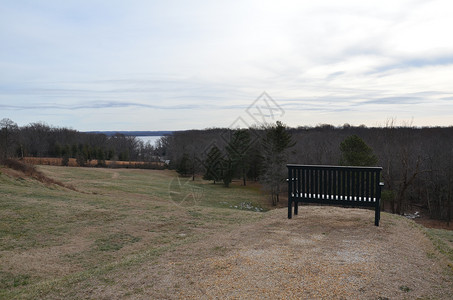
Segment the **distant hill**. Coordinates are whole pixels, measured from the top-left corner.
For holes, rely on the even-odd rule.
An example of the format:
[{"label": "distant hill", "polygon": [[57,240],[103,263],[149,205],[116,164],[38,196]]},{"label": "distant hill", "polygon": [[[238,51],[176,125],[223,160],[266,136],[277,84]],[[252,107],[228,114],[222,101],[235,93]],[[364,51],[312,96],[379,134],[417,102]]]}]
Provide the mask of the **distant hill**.
[{"label": "distant hill", "polygon": [[99,133],[104,134],[108,136],[112,136],[118,133],[123,134],[127,136],[159,136],[170,135],[174,132],[172,131],[88,131],[85,133]]}]

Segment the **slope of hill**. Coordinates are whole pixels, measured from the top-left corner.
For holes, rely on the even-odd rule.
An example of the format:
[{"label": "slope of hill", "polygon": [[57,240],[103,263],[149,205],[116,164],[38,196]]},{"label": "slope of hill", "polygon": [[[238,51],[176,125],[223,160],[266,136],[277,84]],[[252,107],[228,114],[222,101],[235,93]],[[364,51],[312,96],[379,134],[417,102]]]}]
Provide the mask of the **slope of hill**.
[{"label": "slope of hill", "polygon": [[[453,292],[453,257],[451,243],[453,237],[449,231],[431,232],[405,218],[383,213],[380,228],[373,225],[373,212],[368,210],[307,206],[301,207],[299,216],[290,220],[286,219],[286,209],[278,209],[265,212],[267,201],[256,186],[242,187],[236,184],[229,189],[203,181],[190,181],[177,177],[170,171],[115,169],[97,169],[43,166],[38,169],[49,178],[59,179],[63,186],[45,184],[0,167],[0,298],[50,299],[57,298],[76,299],[85,298],[108,299],[140,298],[145,299],[215,298],[238,299],[278,298],[345,299],[451,299]],[[75,190],[64,188],[69,183]]]}]

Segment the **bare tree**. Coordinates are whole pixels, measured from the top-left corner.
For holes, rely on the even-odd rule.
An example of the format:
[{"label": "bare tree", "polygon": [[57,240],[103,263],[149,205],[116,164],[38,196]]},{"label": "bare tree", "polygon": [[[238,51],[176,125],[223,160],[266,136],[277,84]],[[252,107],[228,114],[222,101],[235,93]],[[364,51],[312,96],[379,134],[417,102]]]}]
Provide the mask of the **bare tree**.
[{"label": "bare tree", "polygon": [[3,159],[9,158],[12,152],[12,147],[15,141],[15,136],[18,130],[18,128],[17,124],[10,119],[9,118],[5,118],[0,121],[1,136],[0,136],[2,141],[1,146],[1,150]]}]

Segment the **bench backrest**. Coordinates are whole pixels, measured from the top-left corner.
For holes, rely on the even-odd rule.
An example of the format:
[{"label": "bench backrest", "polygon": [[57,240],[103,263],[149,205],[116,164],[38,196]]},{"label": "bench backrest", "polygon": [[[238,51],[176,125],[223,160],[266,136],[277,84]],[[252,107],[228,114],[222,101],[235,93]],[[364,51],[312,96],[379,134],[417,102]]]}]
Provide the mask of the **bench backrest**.
[{"label": "bench backrest", "polygon": [[294,201],[301,202],[323,203],[370,206],[374,206],[380,197],[380,177],[381,167],[356,167],[334,166],[308,165],[300,165],[288,164],[288,194]]}]

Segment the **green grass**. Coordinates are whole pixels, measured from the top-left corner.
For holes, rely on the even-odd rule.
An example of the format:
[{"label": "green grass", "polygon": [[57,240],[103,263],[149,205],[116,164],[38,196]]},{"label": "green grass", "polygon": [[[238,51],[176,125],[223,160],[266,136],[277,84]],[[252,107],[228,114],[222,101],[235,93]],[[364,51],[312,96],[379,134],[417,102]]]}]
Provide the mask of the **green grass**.
[{"label": "green grass", "polygon": [[[7,170],[0,170],[0,280],[0,298],[57,298],[64,294],[66,298],[78,298],[75,286],[83,286],[88,289],[106,278],[111,271],[119,272],[145,261],[153,260],[178,246],[196,241],[215,233],[218,229],[259,220],[264,214],[254,211],[256,207],[266,210],[268,203],[256,186],[242,187],[237,183],[228,188],[201,180],[191,181],[186,178],[178,178],[172,171],[79,168],[43,166],[38,169],[51,178],[74,187],[76,191],[57,186],[47,186],[35,180],[9,176]],[[33,267],[28,266],[33,259]],[[221,248],[212,251],[222,252]],[[28,259],[17,259],[24,256]]]},{"label": "green grass", "polygon": [[0,290],[1,290],[18,287],[27,285],[28,284],[30,279],[30,275],[26,274],[27,275],[19,274],[15,274],[8,272],[0,272]]}]

